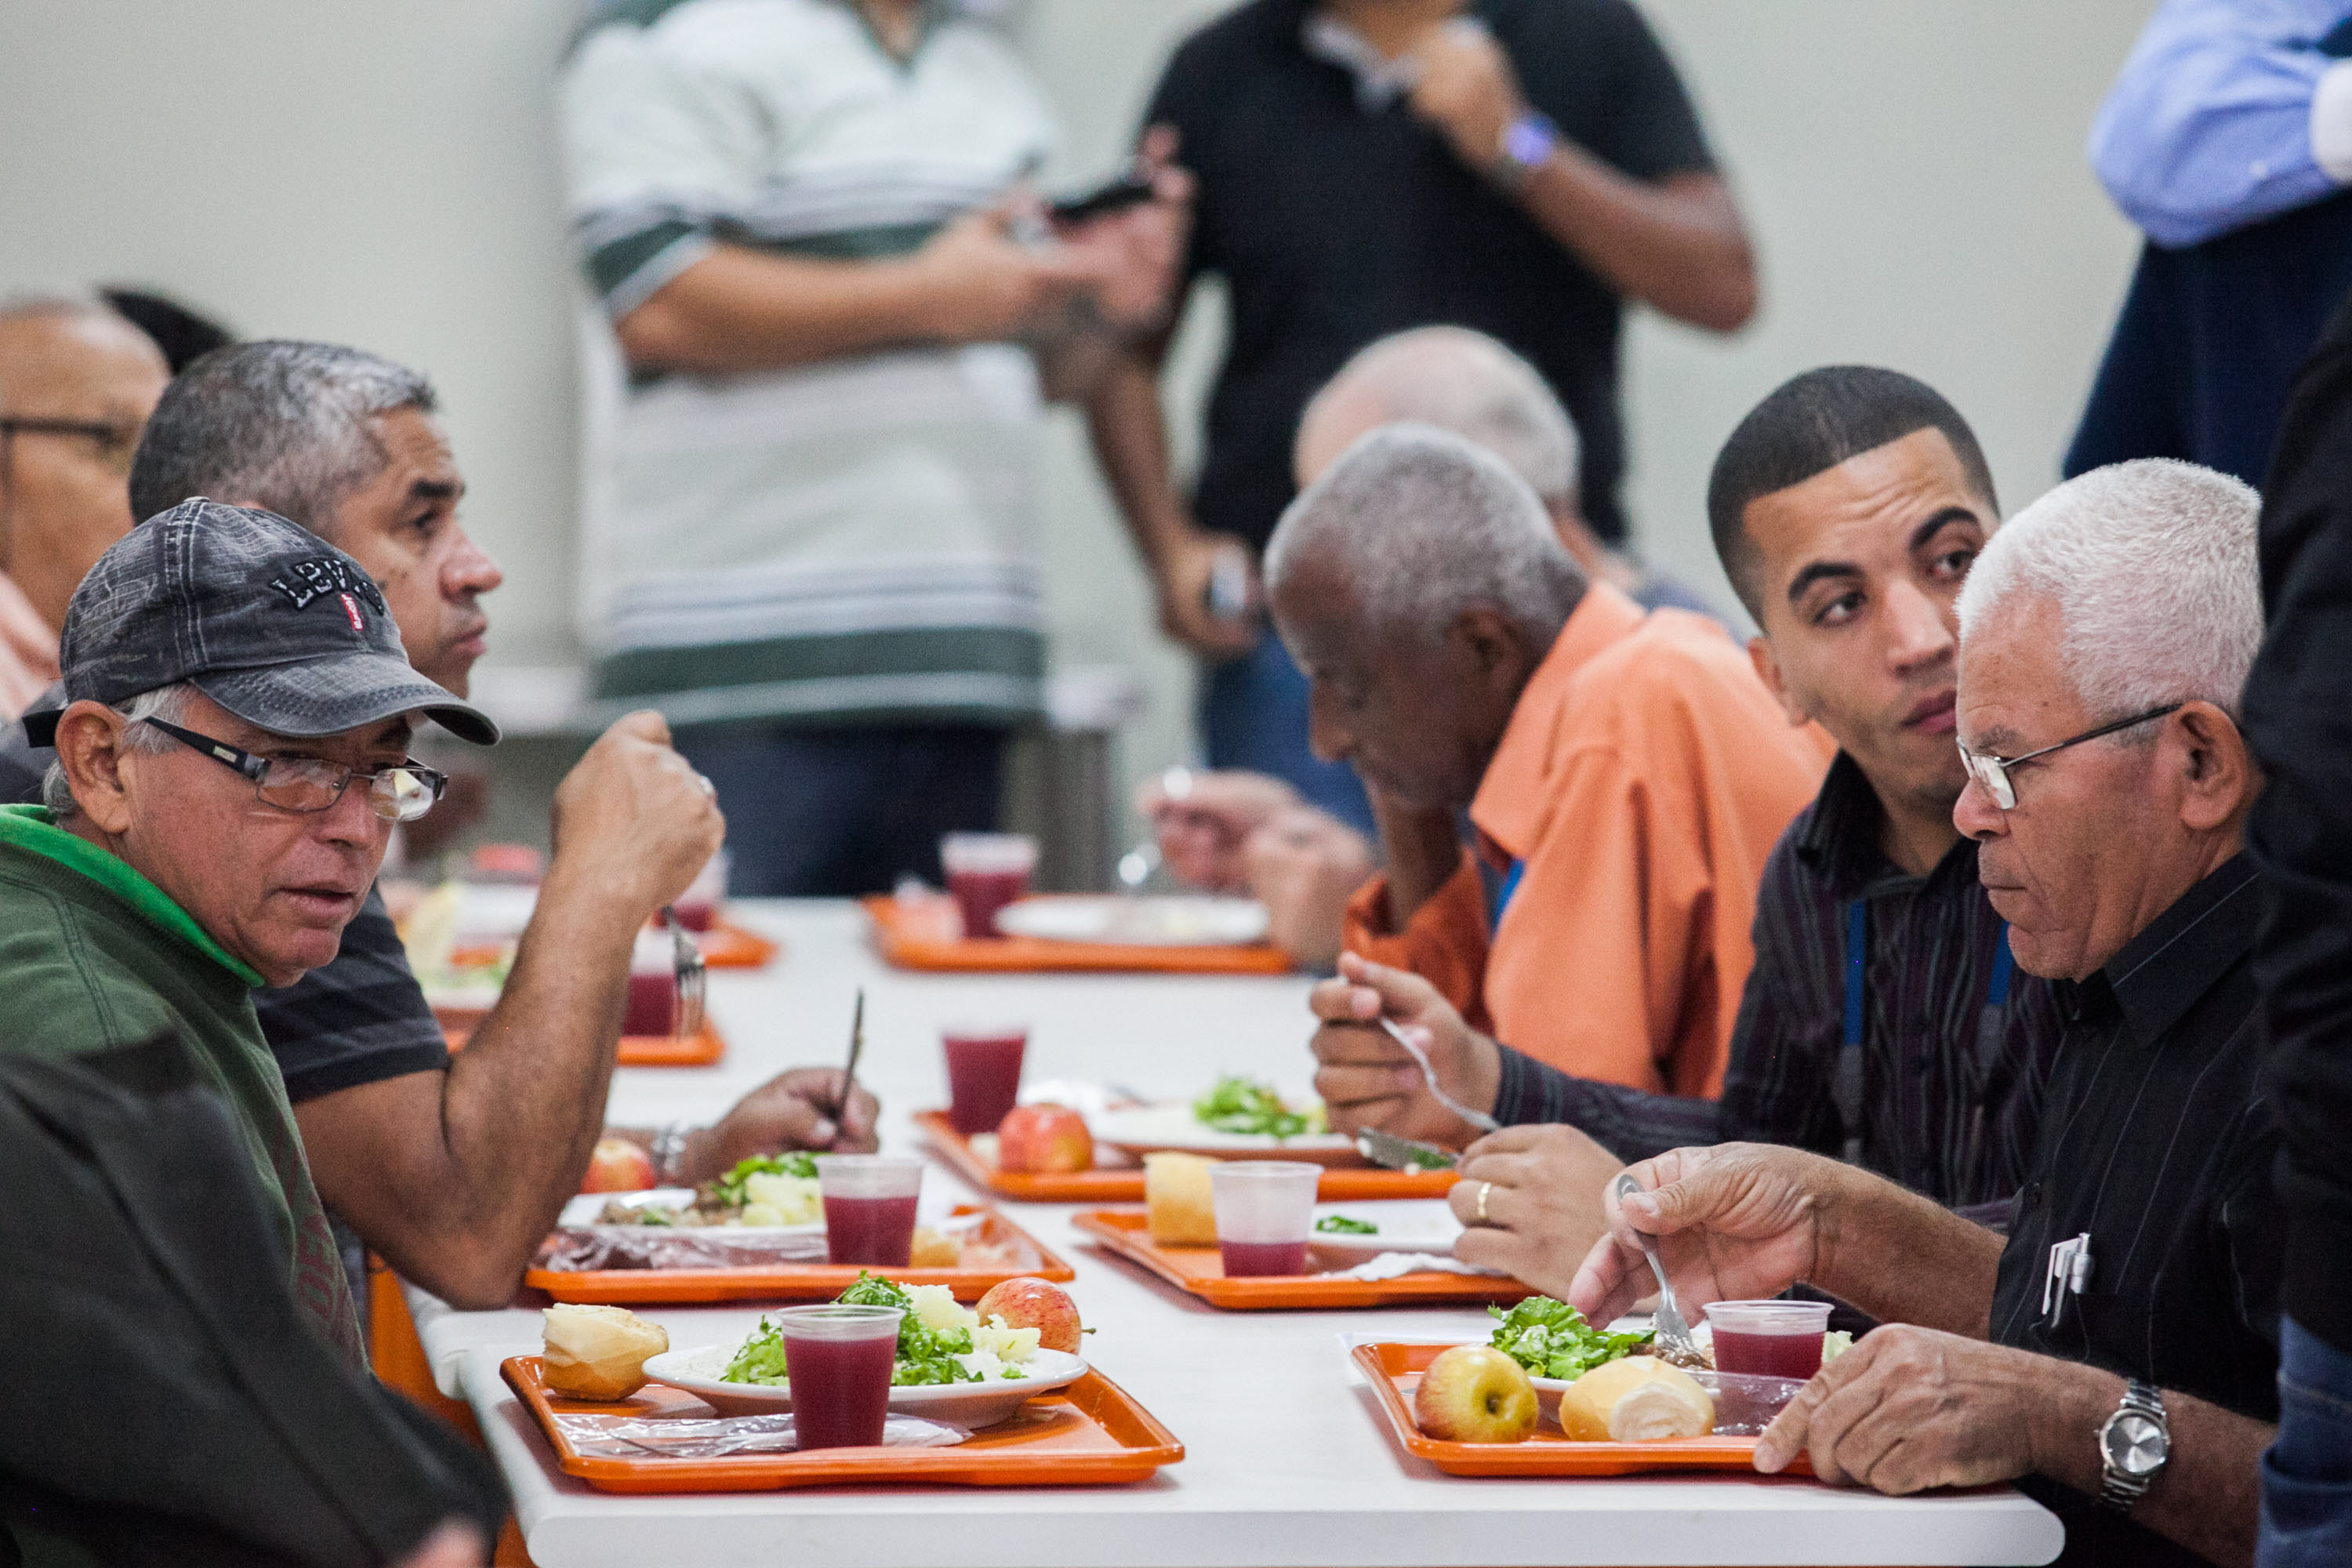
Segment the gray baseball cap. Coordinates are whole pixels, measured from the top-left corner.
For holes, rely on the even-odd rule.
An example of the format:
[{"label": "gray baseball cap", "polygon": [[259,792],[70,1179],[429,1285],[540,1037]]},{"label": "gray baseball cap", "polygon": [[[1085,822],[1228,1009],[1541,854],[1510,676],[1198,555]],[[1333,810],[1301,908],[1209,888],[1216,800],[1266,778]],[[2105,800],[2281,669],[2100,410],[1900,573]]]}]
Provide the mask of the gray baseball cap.
[{"label": "gray baseball cap", "polygon": [[[270,512],[193,498],[149,520],[106,551],[68,602],[59,658],[67,700],[119,703],[151,689],[189,681],[236,718],[278,735],[307,738],[340,733],[417,710],[466,741],[487,746],[499,738],[489,717],[413,670],[381,591],[356,561],[299,525]],[[53,745],[58,709],[23,716],[33,744]]]}]

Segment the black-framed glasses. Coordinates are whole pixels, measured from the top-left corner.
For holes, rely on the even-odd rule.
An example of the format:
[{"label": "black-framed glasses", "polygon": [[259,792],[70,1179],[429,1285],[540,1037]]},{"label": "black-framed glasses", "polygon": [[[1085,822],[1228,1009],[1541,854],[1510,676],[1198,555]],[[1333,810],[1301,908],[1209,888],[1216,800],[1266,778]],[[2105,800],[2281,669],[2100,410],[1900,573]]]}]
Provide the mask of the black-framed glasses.
[{"label": "black-framed glasses", "polygon": [[2005,811],[2013,808],[2017,800],[2010,771],[2060,751],[2177,712],[2184,704],[2177,702],[2108,723],[2012,759],[1972,752],[1963,743],[1958,747],[1969,775],[1986,788],[1998,807]]},{"label": "black-framed glasses", "polygon": [[448,775],[411,761],[370,773],[317,758],[265,758],[202,734],[151,717],[141,721],[234,770],[255,784],[258,799],[278,809],[305,814],[322,812],[335,805],[352,783],[364,781],[370,807],[380,819],[394,822],[413,821],[429,811],[446,789]]},{"label": "black-framed glasses", "polygon": [[139,424],[72,419],[61,417],[0,416],[0,441],[26,434],[48,435],[79,437],[90,442],[99,459],[110,468],[127,473],[135,455],[142,428]]}]

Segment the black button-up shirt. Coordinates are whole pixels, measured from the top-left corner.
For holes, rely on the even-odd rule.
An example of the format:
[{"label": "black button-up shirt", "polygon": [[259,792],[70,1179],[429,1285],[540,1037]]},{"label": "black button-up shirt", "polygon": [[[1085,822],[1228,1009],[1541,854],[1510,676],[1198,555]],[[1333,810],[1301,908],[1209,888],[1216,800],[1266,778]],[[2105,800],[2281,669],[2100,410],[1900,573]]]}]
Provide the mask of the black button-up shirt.
[{"label": "black button-up shirt", "polygon": [[1841,1155],[1848,1130],[1833,1088],[1844,1033],[1849,909],[1857,899],[1866,907],[1859,1138],[1862,1164],[1951,1206],[2004,1202],[2017,1192],[2032,1162],[2043,1080],[2062,1031],[2052,984],[2016,973],[2004,1007],[1988,1007],[2003,928],[1977,879],[1977,845],[1963,838],[1924,877],[1903,872],[1882,851],[1884,808],[1859,766],[1841,752],[1816,799],[1786,831],[1764,871],[1753,929],[1757,958],[1740,1004],[1721,1102],[1675,1099],[1570,1077],[1506,1048],[1496,1115],[1506,1121],[1570,1121],[1629,1161],[1677,1146],[1735,1140],[1779,1142]]},{"label": "black button-up shirt", "polygon": [[[2250,958],[2262,902],[2252,865],[2240,855],[2187,892],[2085,983],[2063,988],[2069,1017],[2043,1101],[2043,1121],[2032,1173],[2020,1196],[1993,1298],[1990,1328],[1997,1342],[2088,1364],[2190,1394],[2257,1419],[2276,1420],[2277,1293],[2284,1247],[2271,1171],[2282,1139],[2263,1080],[2264,1047]],[[2067,1561],[2158,1563],[2200,1560],[2071,1490],[2034,1478],[2026,1488],[2067,1520]],[[2087,1233],[2092,1261],[2085,1290],[2042,1308],[2051,1247]]]}]

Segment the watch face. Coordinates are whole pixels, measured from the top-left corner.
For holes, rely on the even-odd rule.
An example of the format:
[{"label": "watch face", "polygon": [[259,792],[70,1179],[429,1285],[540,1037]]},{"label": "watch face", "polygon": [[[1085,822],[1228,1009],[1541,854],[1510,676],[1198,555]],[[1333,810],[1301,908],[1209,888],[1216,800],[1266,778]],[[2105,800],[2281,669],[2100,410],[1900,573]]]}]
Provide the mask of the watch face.
[{"label": "watch face", "polygon": [[2103,1434],[2103,1443],[2109,1463],[2116,1468],[2134,1477],[2151,1474],[2160,1468],[2167,1458],[2168,1444],[2165,1431],[2154,1420],[2136,1413],[2123,1412],[2108,1423]]}]

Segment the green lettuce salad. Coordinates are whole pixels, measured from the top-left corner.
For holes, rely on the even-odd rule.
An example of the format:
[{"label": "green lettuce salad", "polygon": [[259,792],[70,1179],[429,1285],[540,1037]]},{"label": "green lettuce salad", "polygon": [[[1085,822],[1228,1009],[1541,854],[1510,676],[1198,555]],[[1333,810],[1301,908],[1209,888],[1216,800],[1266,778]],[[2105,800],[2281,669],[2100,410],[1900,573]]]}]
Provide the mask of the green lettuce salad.
[{"label": "green lettuce salad", "polygon": [[1322,1215],[1315,1221],[1313,1229],[1318,1233],[1332,1235],[1378,1235],[1379,1226],[1374,1223],[1338,1214]]},{"label": "green lettuce salad", "polygon": [[1315,1119],[1288,1109],[1271,1087],[1236,1075],[1220,1078],[1210,1091],[1193,1102],[1195,1119],[1206,1126],[1227,1133],[1268,1135],[1282,1140],[1315,1131]]},{"label": "green lettuce salad", "polygon": [[[998,1378],[1017,1379],[1030,1374],[1024,1365],[1036,1351],[1035,1329],[1008,1330],[1000,1317],[983,1325],[974,1312],[955,1303],[944,1286],[904,1287],[862,1269],[857,1281],[835,1299],[841,1304],[895,1307],[902,1311],[891,1383],[901,1387],[985,1382],[992,1372]],[[784,1338],[764,1316],[720,1375],[722,1381],[779,1386],[789,1384]],[[980,1365],[969,1364],[963,1357],[975,1357]]]},{"label": "green lettuce salad", "polygon": [[1601,1364],[1646,1349],[1654,1337],[1650,1331],[1612,1332],[1592,1328],[1575,1307],[1550,1298],[1537,1295],[1521,1301],[1508,1310],[1490,1306],[1489,1313],[1501,1321],[1490,1342],[1516,1360],[1531,1375],[1570,1382]]},{"label": "green lettuce salad", "polygon": [[742,1160],[723,1175],[708,1184],[708,1192],[718,1206],[740,1210],[748,1200],[747,1182],[754,1174],[785,1175],[803,1180],[815,1180],[818,1175],[814,1154],[796,1151],[774,1155],[753,1156]]}]

